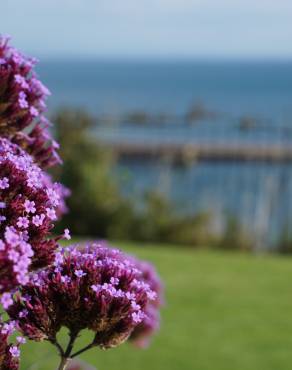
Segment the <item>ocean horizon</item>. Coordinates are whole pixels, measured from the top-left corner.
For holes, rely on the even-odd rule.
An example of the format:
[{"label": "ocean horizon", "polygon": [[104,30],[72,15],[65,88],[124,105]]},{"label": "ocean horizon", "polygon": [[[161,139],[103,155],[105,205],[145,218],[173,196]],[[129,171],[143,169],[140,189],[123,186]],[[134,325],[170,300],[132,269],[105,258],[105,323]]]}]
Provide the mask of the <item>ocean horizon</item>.
[{"label": "ocean horizon", "polygon": [[132,111],[145,111],[151,113],[164,113],[179,114],[184,113],[195,101],[204,104],[208,109],[221,113],[229,114],[236,117],[248,115],[277,122],[291,121],[292,113],[292,61],[169,61],[139,61],[73,60],[43,60],[38,65],[38,71],[43,81],[53,93],[49,100],[49,109],[54,110],[61,106],[70,106],[85,109],[95,115],[106,114],[120,114]]}]

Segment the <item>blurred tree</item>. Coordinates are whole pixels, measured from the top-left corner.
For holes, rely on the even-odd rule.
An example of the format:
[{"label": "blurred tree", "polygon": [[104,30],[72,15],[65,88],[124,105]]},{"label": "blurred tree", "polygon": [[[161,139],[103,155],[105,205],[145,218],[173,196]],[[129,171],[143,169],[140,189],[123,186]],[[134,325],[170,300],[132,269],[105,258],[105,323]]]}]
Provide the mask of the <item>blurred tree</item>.
[{"label": "blurred tree", "polygon": [[114,223],[117,216],[121,211],[122,208],[129,208],[127,201],[122,198],[112,175],[112,167],[114,164],[114,159],[112,153],[106,148],[97,145],[93,135],[94,127],[94,122],[92,118],[84,112],[68,110],[64,109],[56,114],[55,119],[57,130],[56,135],[61,147],[60,153],[64,163],[57,174],[58,179],[67,186],[68,186],[74,195],[68,199],[69,214],[64,217],[62,226],[66,224],[70,226],[73,232],[79,235],[92,235],[103,238],[108,236],[108,229],[110,225]]},{"label": "blurred tree", "polygon": [[252,238],[252,236],[245,231],[242,225],[235,216],[229,213],[226,213],[225,218],[225,228],[220,239],[218,246],[221,249],[238,250],[245,251],[249,251],[254,249],[254,244]]}]

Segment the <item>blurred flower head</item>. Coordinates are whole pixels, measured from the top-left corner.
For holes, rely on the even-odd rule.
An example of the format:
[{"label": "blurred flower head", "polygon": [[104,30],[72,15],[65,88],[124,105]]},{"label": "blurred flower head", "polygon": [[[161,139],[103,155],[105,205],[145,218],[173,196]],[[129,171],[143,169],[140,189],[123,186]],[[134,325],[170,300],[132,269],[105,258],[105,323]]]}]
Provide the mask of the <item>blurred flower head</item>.
[{"label": "blurred flower head", "polygon": [[146,314],[140,324],[136,326],[129,339],[135,344],[140,347],[146,347],[148,346],[153,335],[159,328],[160,324],[160,309],[164,302],[164,291],[162,283],[160,278],[154,266],[150,263],[146,261],[142,261],[130,255],[131,262],[136,265],[138,269],[142,272],[142,279],[150,286],[151,290],[157,293],[155,299],[148,302],[145,308],[145,312]]},{"label": "blurred flower head", "polygon": [[64,184],[54,182],[51,177],[48,173],[44,173],[44,184],[48,187],[53,187],[53,188],[58,195],[59,199],[58,205],[56,207],[53,214],[53,212],[51,212],[51,217],[59,220],[64,214],[68,213],[68,208],[66,203],[66,199],[71,196],[71,192],[70,189],[63,185]]},{"label": "blurred flower head", "polygon": [[68,367],[67,365],[67,370],[96,370],[96,368],[82,361],[76,360],[72,360],[71,362],[70,360]]},{"label": "blurred flower head", "polygon": [[9,38],[0,35],[0,135],[6,137],[22,146],[27,152],[34,156],[35,160],[43,167],[49,167],[61,162],[57,153],[58,145],[52,138],[49,131],[50,122],[43,115],[46,108],[45,100],[50,93],[37,77],[34,68],[36,61],[35,59],[26,57],[16,49],[9,44]]}]

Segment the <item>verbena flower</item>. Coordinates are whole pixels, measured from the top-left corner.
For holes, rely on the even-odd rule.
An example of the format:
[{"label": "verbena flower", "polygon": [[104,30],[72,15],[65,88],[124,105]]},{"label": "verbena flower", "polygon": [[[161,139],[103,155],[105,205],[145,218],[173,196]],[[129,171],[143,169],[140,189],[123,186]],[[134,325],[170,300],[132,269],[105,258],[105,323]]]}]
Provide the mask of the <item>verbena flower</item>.
[{"label": "verbena flower", "polygon": [[95,370],[97,369],[93,367],[86,363],[82,361],[72,360],[67,367],[67,370]]},{"label": "verbena flower", "polygon": [[54,182],[49,174],[45,173],[44,174],[44,182],[47,187],[53,187],[57,194],[58,194],[59,200],[58,204],[54,210],[55,214],[55,216],[52,210],[47,212],[50,214],[52,220],[59,220],[64,214],[68,213],[68,208],[66,203],[66,199],[71,195],[71,191],[67,187],[60,183]]},{"label": "verbena flower", "polygon": [[82,329],[88,329],[94,332],[94,338],[89,348],[96,346],[103,348],[109,348],[117,346],[126,340],[132,332],[143,320],[146,314],[146,308],[150,301],[156,298],[155,293],[143,279],[142,274],[129,259],[117,250],[103,247],[93,243],[79,249],[75,245],[57,253],[54,265],[32,275],[28,284],[20,288],[20,293],[15,295],[13,304],[8,309],[8,313],[13,320],[17,320],[20,329],[24,335],[33,340],[48,340],[55,344],[57,334],[62,326],[67,327],[71,337],[77,335]]},{"label": "verbena flower", "polygon": [[164,291],[162,283],[158,274],[155,268],[151,263],[144,261],[139,260],[131,255],[130,258],[131,262],[142,272],[142,278],[150,287],[153,292],[155,292],[156,298],[148,302],[145,308],[145,312],[146,314],[140,324],[136,326],[129,339],[135,344],[140,347],[144,347],[148,346],[152,336],[159,329],[160,323],[160,309],[164,302]]},{"label": "verbena flower", "polygon": [[0,138],[0,256],[0,293],[11,289],[18,284],[26,284],[28,269],[42,267],[52,262],[54,258],[54,252],[57,246],[57,240],[48,238],[52,228],[56,213],[60,204],[60,195],[56,184],[49,183],[45,174],[33,161],[31,157],[15,144],[10,143],[7,139]]},{"label": "verbena flower", "polygon": [[[146,314],[141,322],[135,328],[131,334],[129,338],[136,346],[143,348],[147,347],[150,343],[151,339],[155,333],[159,330],[160,324],[160,310],[164,303],[164,287],[158,273],[153,264],[149,263],[151,262],[141,260],[132,255],[127,255],[126,259],[127,258],[131,263],[134,266],[142,273],[141,278],[145,283],[149,285],[150,289],[154,292],[152,300],[149,300],[145,308]],[[109,248],[107,241],[99,241],[100,245],[104,246]]]},{"label": "verbena flower", "polygon": [[61,162],[57,153],[58,145],[52,138],[48,130],[50,123],[43,115],[46,108],[45,100],[50,93],[37,77],[34,68],[37,60],[26,57],[13,47],[9,45],[9,38],[0,35],[0,136],[6,137],[20,145],[30,154],[34,156],[36,161],[43,167],[48,167]]},{"label": "verbena flower", "polygon": [[19,364],[20,350],[19,348],[21,344],[25,343],[25,339],[23,337],[17,336],[15,345],[9,342],[9,338],[14,332],[16,327],[16,323],[14,321],[6,323],[0,322],[0,370],[15,370],[19,369]]}]

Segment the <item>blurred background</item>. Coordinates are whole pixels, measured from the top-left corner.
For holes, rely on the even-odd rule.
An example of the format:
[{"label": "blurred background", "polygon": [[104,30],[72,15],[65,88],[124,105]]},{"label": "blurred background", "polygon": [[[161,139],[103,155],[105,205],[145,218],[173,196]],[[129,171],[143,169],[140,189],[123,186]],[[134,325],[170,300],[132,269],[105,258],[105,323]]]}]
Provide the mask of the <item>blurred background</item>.
[{"label": "blurred background", "polygon": [[59,227],[69,226],[76,238],[106,238],[154,262],[166,282],[168,304],[164,311],[162,329],[149,351],[135,354],[128,348],[90,358],[101,368],[125,370],[149,368],[174,370],[179,369],[289,369],[292,353],[292,323],[288,313],[292,306],[291,275],[291,262],[287,255],[292,251],[292,23],[292,3],[288,0],[243,1],[179,0],[86,0],[53,0],[49,2],[2,0],[0,18],[1,32],[11,34],[15,46],[40,59],[37,72],[51,91],[48,114],[55,124],[55,134],[60,143],[64,164],[53,175],[71,189],[72,195],[68,200],[69,211]]}]

